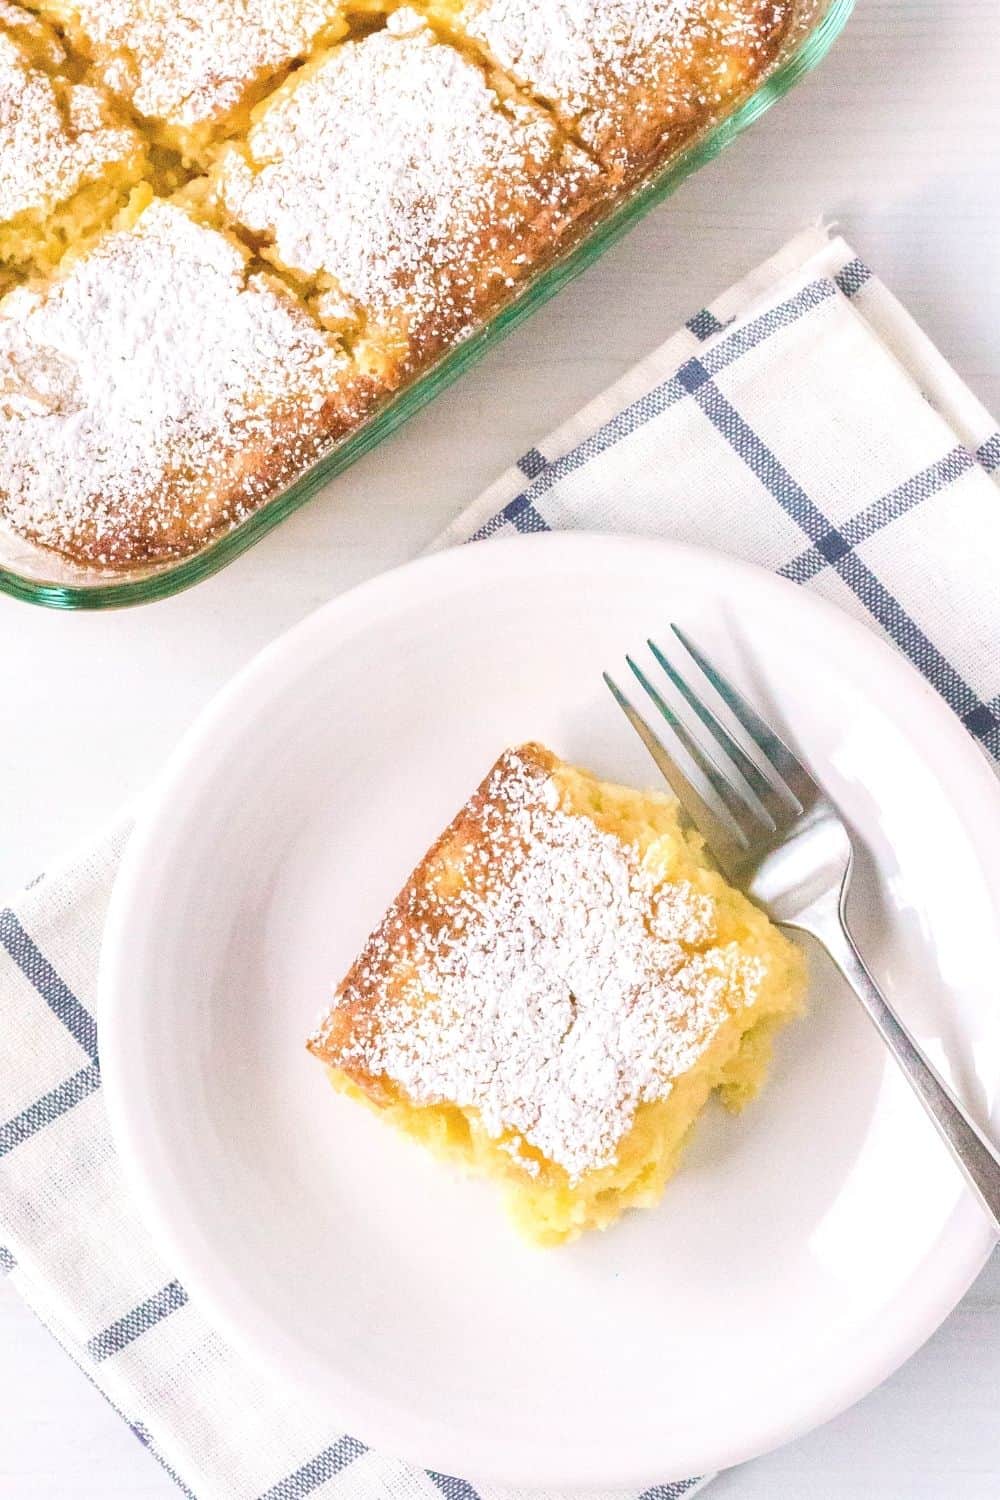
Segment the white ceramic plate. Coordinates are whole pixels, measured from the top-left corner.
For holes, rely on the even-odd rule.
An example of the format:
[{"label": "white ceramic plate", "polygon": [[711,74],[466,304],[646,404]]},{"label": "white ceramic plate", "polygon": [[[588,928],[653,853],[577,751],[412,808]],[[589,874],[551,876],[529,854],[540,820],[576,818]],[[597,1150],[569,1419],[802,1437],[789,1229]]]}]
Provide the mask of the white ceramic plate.
[{"label": "white ceramic plate", "polygon": [[855,1003],[817,961],[809,1017],[783,1036],[769,1089],[740,1120],[711,1109],[661,1206],[566,1248],[539,1252],[517,1242],[489,1185],[462,1181],[333,1090],[302,1044],[331,987],[416,861],[505,745],[533,737],[606,776],[655,785],[656,774],[601,683],[600,673],[677,618],[798,742],[868,845],[854,904],[861,943],[893,1001],[983,1121],[1000,1093],[1000,814],[994,776],[970,738],[913,669],[867,630],[801,589],[717,555],[643,540],[556,535],[465,548],[407,566],[330,603],[265,652],[211,705],[177,751],[133,840],[115,892],[102,969],[101,1045],[106,1094],[123,1163],[163,1252],[207,1314],[236,1344],[301,1386],[332,1420],[373,1444],[450,1474],[544,1488],[641,1486],[736,1462],[803,1432],[867,1392],[924,1341],[966,1289],[992,1244],[979,1209]]}]

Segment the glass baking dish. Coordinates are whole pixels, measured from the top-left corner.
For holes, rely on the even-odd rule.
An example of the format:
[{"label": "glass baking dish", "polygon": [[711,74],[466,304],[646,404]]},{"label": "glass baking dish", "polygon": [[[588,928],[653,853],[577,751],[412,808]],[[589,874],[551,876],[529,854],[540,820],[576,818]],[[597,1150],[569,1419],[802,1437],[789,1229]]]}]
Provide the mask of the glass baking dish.
[{"label": "glass baking dish", "polygon": [[158,600],[183,590],[231,562],[337,475],[378,444],[469,367],[481,354],[569,281],[593,264],[620,236],[673,191],[685,177],[715,156],[821,60],[845,25],[855,0],[800,0],[782,50],[765,79],[721,120],[708,126],[647,180],[633,187],[563,253],[533,274],[491,319],[401,390],[349,437],[341,441],[297,479],[228,532],[183,558],[115,573],[75,565],[0,528],[0,591],[22,600],[63,609],[119,607]]}]

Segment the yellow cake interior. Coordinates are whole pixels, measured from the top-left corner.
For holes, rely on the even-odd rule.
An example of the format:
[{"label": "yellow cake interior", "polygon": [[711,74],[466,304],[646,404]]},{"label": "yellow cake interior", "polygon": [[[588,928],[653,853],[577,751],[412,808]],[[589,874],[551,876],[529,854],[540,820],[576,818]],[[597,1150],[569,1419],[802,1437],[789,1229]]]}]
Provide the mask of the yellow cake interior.
[{"label": "yellow cake interior", "polygon": [[[655,1204],[679,1164],[684,1144],[713,1091],[728,1110],[739,1113],[765,1082],[775,1030],[803,1009],[804,966],[801,954],[744,895],[730,887],[709,864],[697,835],[680,824],[676,802],[667,796],[605,783],[574,767],[556,761],[552,773],[567,807],[590,817],[603,830],[638,847],[644,867],[664,881],[687,881],[715,903],[715,945],[732,945],[762,961],[765,974],[753,1004],[735,1008],[694,1065],[675,1080],[668,1096],[639,1104],[612,1164],[589,1171],[573,1182],[566,1171],[511,1131],[493,1139],[473,1111],[447,1103],[413,1105],[389,1079],[380,1079],[377,1091],[363,1089],[339,1067],[329,1068],[332,1083],[340,1091],[373,1105],[391,1124],[447,1161],[502,1183],[509,1215],[523,1236],[537,1245],[555,1245],[575,1238],[585,1230],[608,1227],[627,1209]],[[537,1164],[529,1173],[518,1161]]]},{"label": "yellow cake interior", "polygon": [[171,183],[160,175],[141,136],[101,88],[81,79],[81,67],[66,55],[61,41],[49,27],[26,11],[0,3],[0,281],[51,271],[69,247],[83,247],[108,225],[136,183],[146,176],[169,191]]}]

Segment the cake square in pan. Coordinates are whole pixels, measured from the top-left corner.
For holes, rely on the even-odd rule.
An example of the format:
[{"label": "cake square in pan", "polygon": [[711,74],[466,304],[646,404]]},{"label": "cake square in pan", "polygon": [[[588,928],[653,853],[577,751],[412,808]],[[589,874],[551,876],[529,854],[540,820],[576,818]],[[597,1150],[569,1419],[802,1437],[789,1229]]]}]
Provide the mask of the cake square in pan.
[{"label": "cake square in pan", "polygon": [[327,1064],[337,1087],[370,1103],[400,1129],[474,1170],[501,1180],[514,1221],[529,1239],[546,1245],[572,1239],[587,1228],[606,1227],[630,1207],[655,1203],[678,1163],[681,1145],[714,1089],[731,1109],[740,1109],[764,1081],[774,1030],[801,1009],[805,975],[800,953],[761,911],[710,867],[698,837],[682,826],[674,799],[600,782],[535,743],[502,754],[481,786],[422,860],[365,945],[308,1045]]},{"label": "cake square in pan", "polygon": [[773,59],[792,15],[792,0],[547,0],[542,6],[535,0],[427,0],[427,10],[439,23],[478,47],[523,87],[552,106],[560,118],[606,166],[629,176],[663,158],[700,124],[705,123],[752,85]]},{"label": "cake square in pan", "polygon": [[45,17],[63,27],[73,47],[86,59],[107,87],[158,128],[161,140],[196,159],[212,140],[241,124],[241,113],[275,79],[318,44],[333,40],[347,31],[341,0],[200,0],[188,5],[175,0],[28,0]]},{"label": "cake square in pan", "polygon": [[262,252],[305,290],[328,326],[346,329],[358,358],[368,360],[383,379],[398,380],[464,334],[560,241],[587,204],[596,176],[593,165],[537,106],[497,94],[481,66],[439,39],[410,7],[396,11],[383,29],[341,44],[312,60],[258,108],[245,145],[231,145],[216,166],[215,195],[224,212],[261,246]]},{"label": "cake square in pan", "polygon": [[202,226],[177,205],[156,198],[143,208],[141,187],[121,224],[85,253],[66,256],[51,280],[18,286],[0,302],[0,518],[19,535],[96,567],[130,565],[179,556],[233,524],[293,478],[332,440],[361,421],[375,391],[325,330],[272,277],[249,270],[247,250],[214,229]]},{"label": "cake square in pan", "polygon": [[112,217],[146,169],[146,152],[138,133],[120,116],[102,90],[72,79],[62,45],[54,32],[42,21],[7,0],[0,0],[0,288],[16,274],[50,268],[71,242],[84,239]]}]

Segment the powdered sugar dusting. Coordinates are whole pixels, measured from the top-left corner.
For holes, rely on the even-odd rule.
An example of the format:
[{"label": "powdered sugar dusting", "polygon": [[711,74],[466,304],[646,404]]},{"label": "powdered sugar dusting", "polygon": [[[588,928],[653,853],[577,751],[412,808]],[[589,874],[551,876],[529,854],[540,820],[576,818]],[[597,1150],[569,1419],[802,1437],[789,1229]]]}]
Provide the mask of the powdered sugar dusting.
[{"label": "powdered sugar dusting", "polygon": [[[24,212],[54,207],[68,200],[82,186],[97,179],[108,165],[129,159],[141,147],[136,132],[112,119],[106,102],[95,88],[54,79],[31,63],[28,51],[18,43],[15,34],[0,29],[0,223]],[[0,28],[6,18],[0,11]]]},{"label": "powdered sugar dusting", "polygon": [[89,47],[102,62],[103,77],[110,88],[128,98],[141,114],[189,129],[224,114],[240,104],[249,86],[307,53],[317,34],[339,17],[339,0],[202,0],[186,5],[177,0],[75,0],[73,7]]},{"label": "powdered sugar dusting", "polygon": [[[160,202],[146,212],[137,231],[108,235],[86,259],[64,262],[46,289],[22,289],[0,308],[0,516],[22,535],[85,563],[115,567],[188,553],[278,490],[370,409],[376,378],[391,387],[472,331],[517,282],[559,248],[571,226],[679,121],[705,117],[732,88],[747,58],[763,57],[792,0],[420,0],[419,7],[378,0],[63,0],[38,9],[58,16],[59,33],[9,0],[0,0],[0,224],[16,223],[3,254],[48,265],[68,242],[76,252],[138,178],[159,192],[187,175],[183,200],[214,216],[221,206],[296,290],[282,294],[246,270],[237,246]],[[355,359],[344,360],[315,320],[347,335]],[[100,80],[150,122],[132,130],[133,112],[80,78]],[[243,106],[268,91],[257,125],[244,134]],[[447,42],[453,22],[477,40]],[[182,166],[160,148],[179,147]]]},{"label": "powdered sugar dusting", "polygon": [[65,53],[56,35],[46,24],[11,0],[0,0],[0,28],[31,42],[38,56],[51,66],[56,66],[65,59]]},{"label": "powdered sugar dusting", "polygon": [[582,139],[592,148],[613,154],[644,119],[653,128],[666,129],[697,111],[708,112],[726,96],[728,54],[762,51],[790,12],[790,0],[545,0],[467,0],[460,13],[466,31],[486,46],[498,65],[574,121]]},{"label": "powdered sugar dusting", "polygon": [[[564,1168],[572,1180],[611,1162],[640,1102],[668,1096],[674,1080],[694,1064],[730,1012],[754,1002],[763,973],[761,962],[730,946],[713,945],[713,903],[682,881],[666,887],[642,862],[637,847],[601,830],[591,818],[568,810],[538,748],[529,746],[504,755],[466,811],[473,824],[465,827],[460,886],[447,872],[411,883],[370,940],[315,1041],[326,1059],[392,1079],[416,1105],[448,1102],[477,1111],[484,1126],[527,1171],[521,1140]],[[353,1008],[345,1041],[337,1023],[346,1008]]]},{"label": "powdered sugar dusting", "polygon": [[283,465],[300,464],[309,457],[309,438],[323,430],[325,403],[336,390],[346,361],[291,298],[274,293],[262,278],[247,274],[241,252],[217,232],[198,226],[178,207],[154,200],[133,229],[114,232],[43,292],[19,287],[0,304],[0,510],[14,530],[61,550],[127,551],[137,537],[148,554],[191,546],[189,525],[203,531],[264,497],[273,450],[284,443]]},{"label": "powdered sugar dusting", "polygon": [[493,278],[510,284],[530,255],[526,232],[534,217],[546,216],[546,242],[553,242],[592,168],[579,152],[562,149],[556,129],[540,110],[519,104],[501,105],[478,67],[435,37],[413,10],[403,9],[391,16],[384,31],[336,47],[312,74],[294,79],[292,89],[270,106],[250,133],[248,154],[232,151],[221,171],[221,194],[229,211],[253,232],[269,237],[281,264],[334,290],[378,318],[400,312],[414,323],[434,317],[454,330],[473,317],[479,288]]}]

